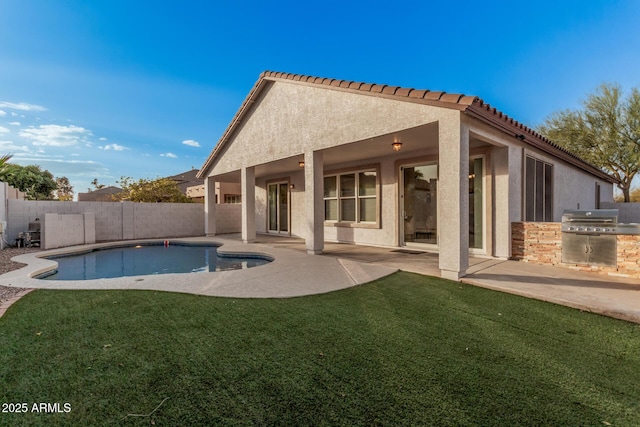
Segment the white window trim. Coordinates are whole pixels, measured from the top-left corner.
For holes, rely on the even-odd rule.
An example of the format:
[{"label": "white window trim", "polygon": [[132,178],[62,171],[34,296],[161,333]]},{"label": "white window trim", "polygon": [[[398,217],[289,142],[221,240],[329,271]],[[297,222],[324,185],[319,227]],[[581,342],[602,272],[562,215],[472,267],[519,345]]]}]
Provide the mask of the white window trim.
[{"label": "white window trim", "polygon": [[[337,220],[324,220],[325,226],[347,227],[360,228],[380,228],[380,168],[376,165],[352,169],[348,169],[336,171],[332,171],[325,174],[323,178],[336,177],[336,197],[324,197],[323,201],[332,200],[336,200],[337,208]],[[376,174],[375,195],[359,196],[360,182],[360,173],[373,172]],[[376,199],[376,221],[360,221],[360,199]],[[340,175],[355,174],[355,181],[354,196],[340,197]],[[350,199],[355,201],[355,221],[340,220],[341,214],[341,200],[348,200]]]}]

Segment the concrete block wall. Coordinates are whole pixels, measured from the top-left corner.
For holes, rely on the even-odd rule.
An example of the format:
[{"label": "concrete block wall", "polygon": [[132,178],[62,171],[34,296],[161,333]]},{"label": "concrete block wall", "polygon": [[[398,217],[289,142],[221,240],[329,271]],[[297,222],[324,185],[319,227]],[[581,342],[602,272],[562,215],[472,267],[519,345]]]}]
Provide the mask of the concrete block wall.
[{"label": "concrete block wall", "polygon": [[[199,203],[184,204],[170,203],[132,203],[133,209],[132,213],[133,217],[133,239],[193,236],[200,236],[204,235],[204,205]],[[122,223],[127,224],[128,220]]]},{"label": "concrete block wall", "polygon": [[42,225],[41,240],[41,248],[48,249],[77,245],[95,243],[95,215],[92,211],[81,214],[67,214],[45,213],[41,221]]},{"label": "concrete block wall", "polygon": [[241,204],[216,204],[216,234],[235,233],[241,232]]},{"label": "concrete block wall", "polygon": [[7,228],[6,239],[8,243],[13,244],[19,233],[28,230],[28,223],[38,218],[42,220],[46,213],[69,214],[81,214],[92,211],[95,215],[95,241],[107,241],[131,239],[200,236],[204,235],[204,205],[196,203],[178,204],[167,203],[99,202],[75,202],[8,200]]},{"label": "concrete block wall", "polygon": [[536,264],[549,265],[572,268],[582,271],[587,271],[627,277],[640,278],[640,235],[618,235],[616,244],[617,252],[617,265],[613,267],[566,263],[562,263],[562,240],[561,223],[549,223],[519,222],[512,224],[512,259]]},{"label": "concrete block wall", "polygon": [[618,222],[625,223],[640,223],[640,203],[603,203],[599,206],[604,209],[618,209],[619,211]]}]

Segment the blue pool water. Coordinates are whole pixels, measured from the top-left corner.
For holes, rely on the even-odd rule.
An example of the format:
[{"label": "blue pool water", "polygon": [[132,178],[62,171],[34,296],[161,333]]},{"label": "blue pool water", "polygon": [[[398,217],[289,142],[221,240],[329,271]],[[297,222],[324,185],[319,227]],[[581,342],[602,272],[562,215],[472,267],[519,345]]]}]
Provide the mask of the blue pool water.
[{"label": "blue pool water", "polygon": [[79,254],[47,258],[54,260],[58,263],[58,269],[52,274],[46,273],[38,278],[48,280],[84,280],[130,276],[176,273],[209,272],[249,268],[266,264],[272,260],[264,256],[252,255],[228,257],[219,255],[215,246],[204,246],[171,244],[167,247],[160,245],[135,246],[101,249]]}]

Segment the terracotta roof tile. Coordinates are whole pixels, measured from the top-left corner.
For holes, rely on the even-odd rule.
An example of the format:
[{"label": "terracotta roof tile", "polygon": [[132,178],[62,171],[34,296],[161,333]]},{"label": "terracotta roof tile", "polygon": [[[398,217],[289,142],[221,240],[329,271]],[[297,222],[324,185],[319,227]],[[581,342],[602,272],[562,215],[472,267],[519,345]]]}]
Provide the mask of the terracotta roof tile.
[{"label": "terracotta roof tile", "polygon": [[381,93],[386,86],[386,85],[373,84],[370,90],[372,92],[377,93]]},{"label": "terracotta roof tile", "polygon": [[395,91],[395,95],[407,97],[409,94],[413,89],[411,88],[404,88],[400,87]]},{"label": "terracotta roof tile", "polygon": [[340,87],[342,80],[339,80],[333,79],[330,81],[330,85],[336,87]]},{"label": "terracotta roof tile", "polygon": [[430,91],[425,95],[424,99],[433,100],[440,100],[441,96],[446,93],[444,92]]},{"label": "terracotta roof tile", "polygon": [[464,95],[458,94],[443,94],[440,98],[441,101],[453,103],[458,103],[459,101]]},{"label": "terracotta roof tile", "polygon": [[414,89],[410,91],[409,96],[409,97],[414,98],[421,99],[430,91],[426,90],[418,90]]},{"label": "terracotta roof tile", "polygon": [[395,95],[396,91],[401,87],[398,86],[385,86],[382,92],[383,93],[391,95]]},{"label": "terracotta roof tile", "polygon": [[464,105],[471,105],[479,99],[477,96],[462,96],[458,102],[459,104]]},{"label": "terracotta roof tile", "polygon": [[371,91],[372,85],[374,84],[364,83],[360,86],[359,90],[364,91]]}]

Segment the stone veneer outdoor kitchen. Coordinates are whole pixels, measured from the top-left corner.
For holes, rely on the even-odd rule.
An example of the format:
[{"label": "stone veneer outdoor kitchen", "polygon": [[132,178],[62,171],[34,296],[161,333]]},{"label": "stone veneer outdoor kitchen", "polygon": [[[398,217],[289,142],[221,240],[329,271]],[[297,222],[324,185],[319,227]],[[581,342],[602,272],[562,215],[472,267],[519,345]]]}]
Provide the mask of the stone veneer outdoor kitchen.
[{"label": "stone veneer outdoor kitchen", "polygon": [[558,266],[571,268],[583,271],[588,271],[634,278],[640,278],[640,235],[616,235],[617,257],[617,267],[611,267],[582,264],[571,264],[562,262],[562,239],[561,222],[514,222],[511,227],[512,235],[512,259],[537,264]]}]

